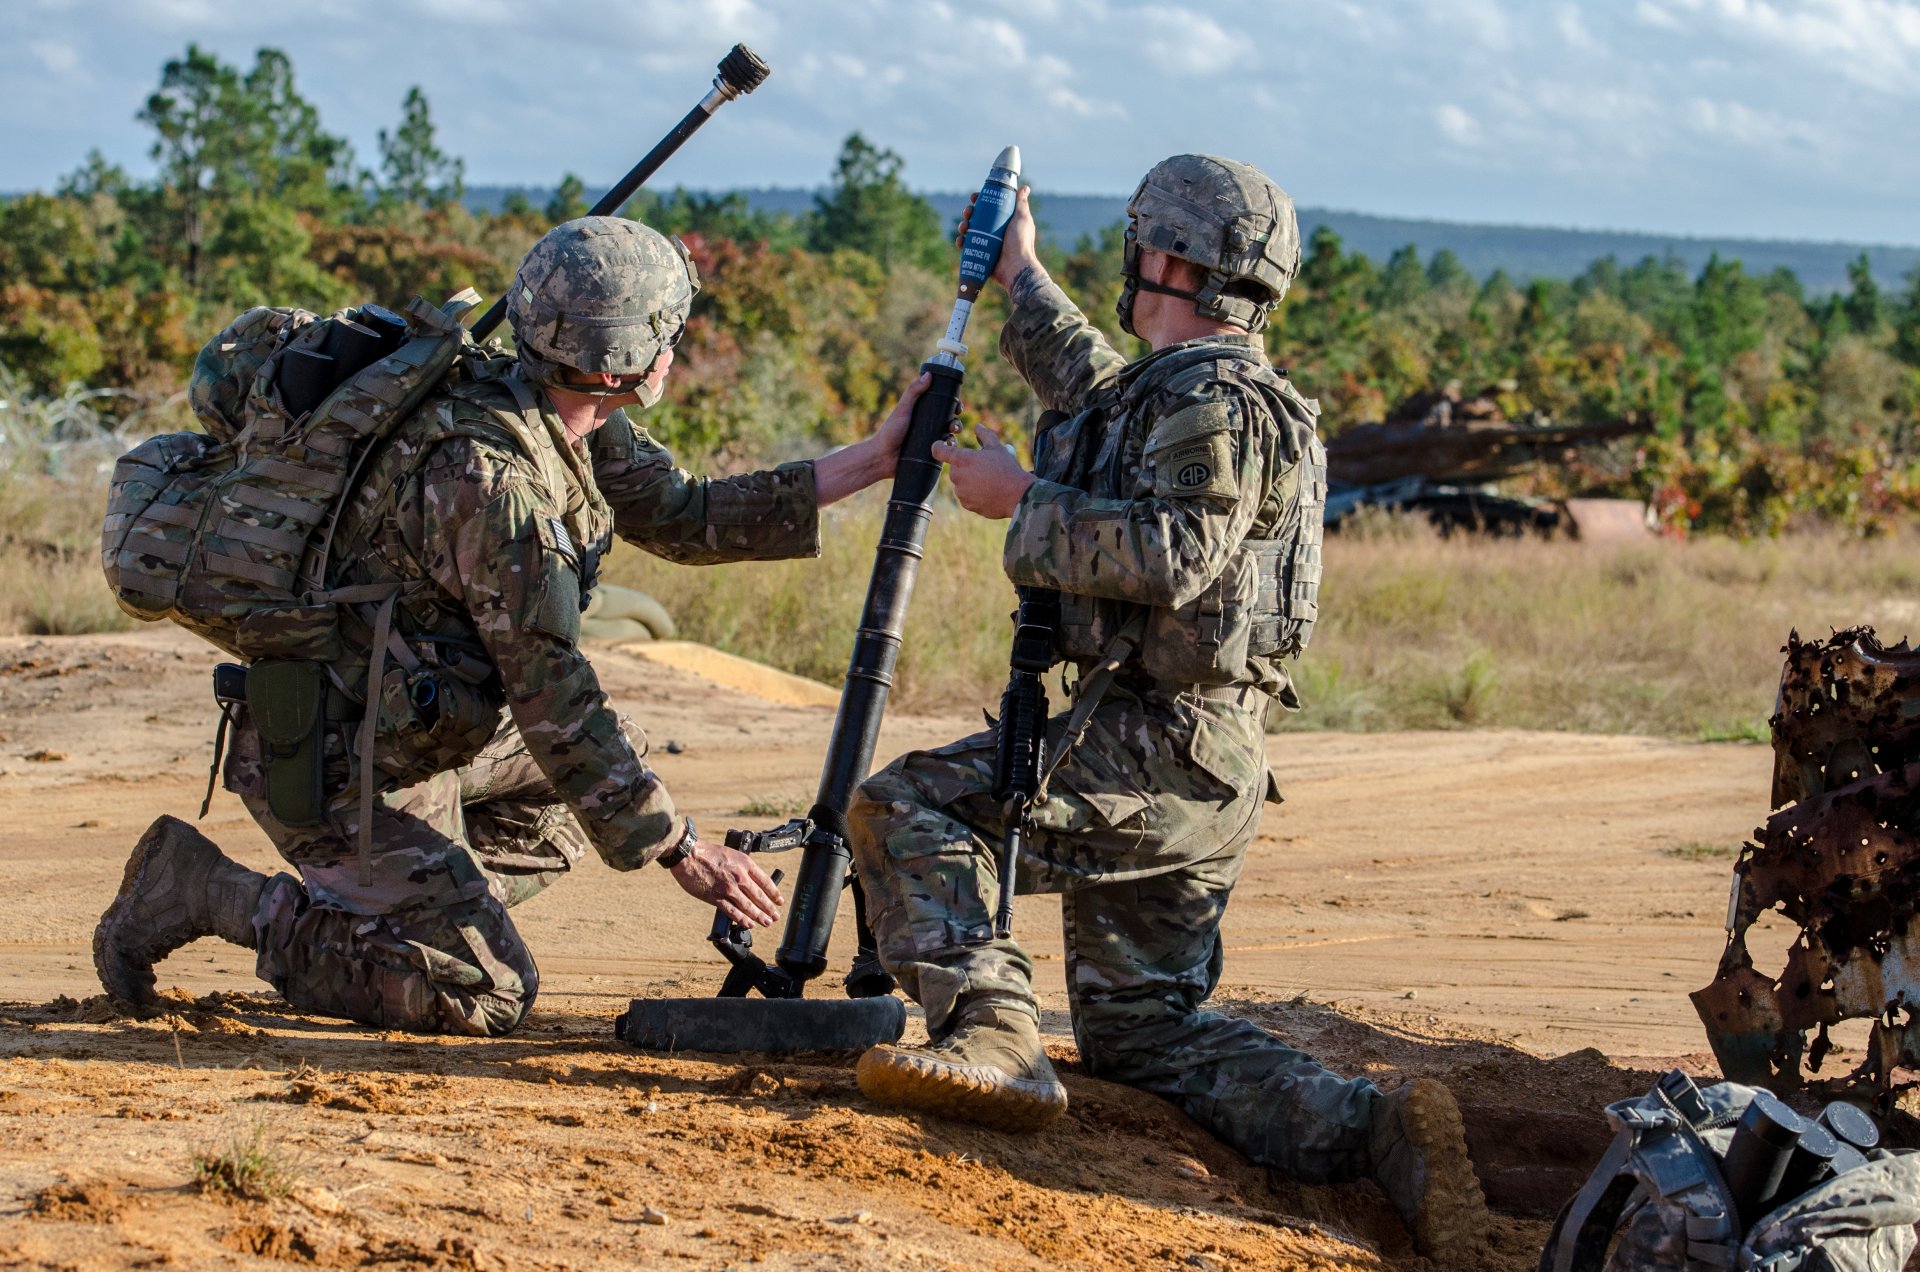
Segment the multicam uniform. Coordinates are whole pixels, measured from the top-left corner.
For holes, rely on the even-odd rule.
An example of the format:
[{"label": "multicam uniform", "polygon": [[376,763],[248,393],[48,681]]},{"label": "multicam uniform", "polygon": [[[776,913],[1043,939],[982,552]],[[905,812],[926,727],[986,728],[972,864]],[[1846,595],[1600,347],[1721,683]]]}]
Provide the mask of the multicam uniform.
[{"label": "multicam uniform", "polygon": [[[1270,696],[1295,701],[1280,658],[1303,638],[1318,575],[1318,525],[1325,455],[1314,435],[1314,409],[1266,364],[1257,336],[1221,335],[1172,346],[1127,364],[1057,286],[1047,283],[1014,310],[1000,347],[1049,409],[1075,413],[1046,431],[1036,449],[1037,479],[1012,516],[1004,564],[1013,582],[1063,593],[1059,651],[1085,673],[1133,615],[1140,643],[1057,771],[1023,846],[1018,889],[1062,894],[1067,983],[1078,1050],[1091,1072],[1166,1096],[1249,1157],[1308,1179],[1350,1178],[1367,1170],[1372,1084],[1341,1079],[1249,1022],[1201,1009],[1221,973],[1220,921],[1271,789],[1262,722]],[[993,792],[994,736],[987,732],[901,758],[862,786],[849,826],[883,960],[924,1008],[936,1039],[970,1003],[1032,1003],[1030,956],[1011,940],[992,938],[991,911],[1004,812]],[[1066,716],[1049,729],[1057,744]]]},{"label": "multicam uniform", "polygon": [[535,965],[506,910],[564,874],[591,844],[614,869],[633,870],[663,854],[685,829],[660,781],[644,764],[645,734],[610,708],[590,664],[577,646],[583,577],[613,532],[662,556],[692,564],[815,554],[818,507],[809,463],[718,481],[700,480],[675,467],[668,452],[617,412],[585,448],[572,443],[556,417],[497,382],[460,385],[428,401],[374,460],[343,522],[334,558],[343,564],[335,585],[419,579],[402,601],[381,690],[371,854],[362,860],[355,730],[369,668],[370,622],[348,623],[350,651],[330,668],[335,685],[325,746],[326,809],[321,826],[294,828],[275,820],[265,800],[260,739],[241,710],[225,778],[300,877],[279,874],[266,886],[255,914],[259,974],[298,1007],[387,1027],[478,1034],[504,1034],[520,1022],[538,990]]}]

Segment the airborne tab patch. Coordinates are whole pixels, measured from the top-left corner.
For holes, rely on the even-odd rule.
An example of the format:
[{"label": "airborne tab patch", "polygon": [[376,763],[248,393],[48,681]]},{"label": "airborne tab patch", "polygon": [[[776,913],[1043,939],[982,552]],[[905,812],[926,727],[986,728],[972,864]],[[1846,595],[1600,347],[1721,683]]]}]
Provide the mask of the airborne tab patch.
[{"label": "airborne tab patch", "polygon": [[1152,466],[1154,491],[1162,495],[1234,497],[1239,493],[1233,461],[1232,429],[1233,411],[1227,402],[1211,402],[1187,407],[1157,424],[1147,439],[1143,458]]}]

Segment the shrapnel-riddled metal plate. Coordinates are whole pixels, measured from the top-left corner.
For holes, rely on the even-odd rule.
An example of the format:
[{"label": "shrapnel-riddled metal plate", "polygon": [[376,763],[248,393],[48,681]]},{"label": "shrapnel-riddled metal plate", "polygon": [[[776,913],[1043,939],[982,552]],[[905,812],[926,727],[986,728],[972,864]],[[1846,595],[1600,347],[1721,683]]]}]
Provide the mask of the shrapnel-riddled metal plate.
[{"label": "shrapnel-riddled metal plate", "polygon": [[[1873,1020],[1871,1046],[1858,1068],[1836,1077],[1839,1085],[1864,1085],[1885,1096],[1899,1067],[1920,1067],[1920,772],[1920,654],[1903,643],[1883,649],[1870,627],[1858,627],[1814,643],[1790,634],[1772,729],[1775,754],[1772,813],[1736,862],[1727,923],[1729,939],[1713,983],[1691,995],[1723,1072],[1731,1080],[1787,1091],[1821,1072],[1831,1046],[1829,1027],[1849,1018]],[[1800,929],[1777,979],[1756,968],[1747,946],[1748,930],[1761,916],[1775,910]]]}]

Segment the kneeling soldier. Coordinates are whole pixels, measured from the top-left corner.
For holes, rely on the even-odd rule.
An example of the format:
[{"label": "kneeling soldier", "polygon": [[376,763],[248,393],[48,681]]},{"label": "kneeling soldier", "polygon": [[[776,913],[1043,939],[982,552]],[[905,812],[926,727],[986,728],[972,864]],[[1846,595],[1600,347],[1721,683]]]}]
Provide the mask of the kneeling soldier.
[{"label": "kneeling soldier", "polygon": [[[1026,826],[1019,889],[1062,894],[1067,985],[1078,1052],[1090,1073],[1163,1095],[1250,1158],[1311,1182],[1374,1178],[1406,1219],[1420,1249],[1454,1268],[1485,1240],[1487,1217],[1453,1099],[1440,1083],[1422,1079],[1387,1095],[1365,1080],[1344,1080],[1248,1021],[1201,1009],[1222,972],[1221,919],[1271,789],[1262,721],[1270,698],[1298,705],[1282,661],[1303,649],[1314,618],[1325,472],[1314,407],[1266,362],[1260,332],[1299,264],[1299,235],[1291,200],[1253,167],[1213,157],[1183,154],[1154,167],[1131,198],[1119,319],[1153,351],[1126,363],[1047,275],[1036,256],[1024,189],[995,274],[1014,304],[1000,347],[1047,408],[1031,474],[983,427],[980,451],[937,445],[963,506],[988,518],[1011,518],[1003,563],[1014,584],[1060,593],[1056,654],[1079,669],[1078,709],[1050,722],[1053,750],[1070,741]],[[1015,1130],[1040,1126],[1063,1111],[1068,1097],[1042,1049],[1028,953],[993,932],[996,858],[1009,813],[995,792],[995,736],[990,732],[901,758],[864,784],[850,818],[853,846],[884,963],[926,1010],[930,1048],[874,1047],[858,1064],[859,1085],[872,1098]]]},{"label": "kneeling soldier", "polygon": [[[634,221],[590,216],[555,227],[522,261],[509,302],[518,364],[450,378],[373,453],[341,516],[328,589],[403,585],[384,642],[369,606],[342,608],[343,654],[328,667],[318,815],[313,825],[288,825],[273,814],[271,763],[245,701],[226,703],[235,738],[223,776],[298,875],[256,873],[232,861],[185,822],[163,816],[142,837],[94,937],[95,967],[112,996],[141,1009],[155,1005],[154,963],[189,941],[209,934],[258,950],[257,972],[298,1008],[391,1028],[497,1036],[518,1026],[537,994],[537,968],[507,911],[569,870],[590,845],[616,870],[664,864],[684,890],[751,926],[775,922],[782,897],[748,856],[700,839],[646,764],[643,732],[611,709],[577,641],[582,603],[613,532],[667,558],[695,564],[816,554],[819,507],[890,475],[916,392],[912,389],[874,436],[820,459],[720,481],[693,478],[616,407],[659,400],[698,280],[683,246]],[[377,719],[367,772],[356,732],[367,714]]]}]

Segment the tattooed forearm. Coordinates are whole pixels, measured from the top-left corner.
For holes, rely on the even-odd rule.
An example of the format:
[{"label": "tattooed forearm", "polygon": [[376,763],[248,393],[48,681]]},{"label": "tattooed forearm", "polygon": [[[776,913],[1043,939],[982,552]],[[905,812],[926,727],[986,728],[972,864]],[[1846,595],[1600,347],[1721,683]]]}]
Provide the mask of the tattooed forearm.
[{"label": "tattooed forearm", "polygon": [[1017,307],[1026,304],[1044,285],[1050,281],[1050,277],[1041,265],[1036,262],[1024,266],[1007,287],[1007,293],[1013,305]]}]

